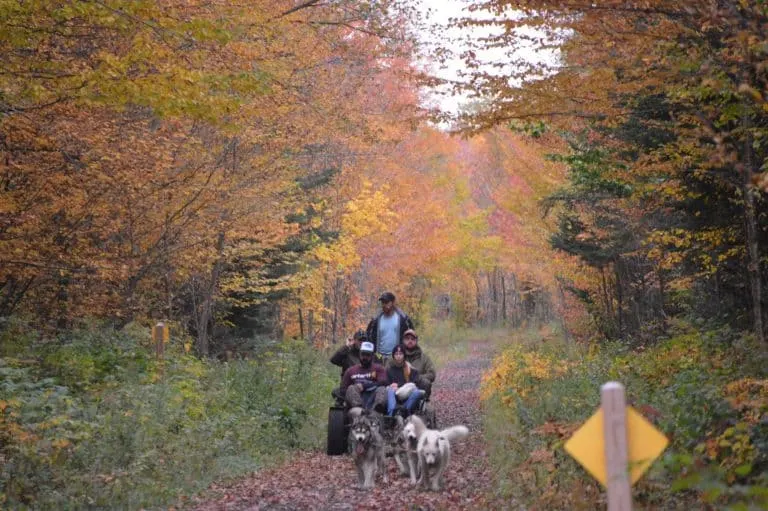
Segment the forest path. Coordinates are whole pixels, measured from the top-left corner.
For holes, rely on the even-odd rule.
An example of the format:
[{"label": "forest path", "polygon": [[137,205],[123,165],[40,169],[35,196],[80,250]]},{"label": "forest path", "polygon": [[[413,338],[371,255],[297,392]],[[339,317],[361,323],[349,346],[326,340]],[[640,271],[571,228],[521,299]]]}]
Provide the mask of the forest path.
[{"label": "forest path", "polygon": [[298,453],[287,462],[279,467],[263,471],[232,485],[211,488],[215,497],[208,501],[198,503],[194,508],[199,511],[249,510],[254,511],[286,511],[303,510],[334,511],[359,509],[392,510],[462,510],[509,509],[509,504],[493,499],[493,481],[481,430],[479,387],[483,372],[489,367],[493,353],[493,344],[483,341],[472,341],[464,358],[446,363],[439,371],[432,398],[436,409],[440,429],[460,423],[470,428],[470,437],[453,446],[451,461],[444,476],[444,487],[439,493],[412,487],[407,478],[398,477],[395,461],[388,457],[389,483],[384,485],[379,479],[374,490],[364,491],[357,489],[356,469],[350,456],[328,456],[323,452]]}]

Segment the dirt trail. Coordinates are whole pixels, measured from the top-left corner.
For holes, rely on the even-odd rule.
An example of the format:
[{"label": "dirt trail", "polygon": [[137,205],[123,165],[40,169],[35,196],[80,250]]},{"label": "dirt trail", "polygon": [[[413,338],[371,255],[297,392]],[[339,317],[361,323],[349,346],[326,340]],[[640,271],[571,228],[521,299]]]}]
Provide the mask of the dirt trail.
[{"label": "dirt trail", "polygon": [[446,364],[439,372],[432,399],[437,411],[440,428],[456,424],[466,424],[471,432],[470,437],[455,446],[450,465],[446,471],[443,491],[433,492],[411,487],[407,478],[398,477],[394,460],[388,459],[390,482],[386,486],[379,481],[373,490],[364,491],[356,489],[356,471],[350,456],[329,456],[318,452],[299,454],[287,463],[277,468],[263,471],[234,485],[212,489],[221,496],[209,501],[199,503],[193,508],[199,511],[226,510],[276,511],[309,510],[323,511],[365,509],[390,510],[468,510],[503,509],[509,505],[488,498],[491,493],[491,475],[480,428],[478,387],[483,370],[488,367],[492,355],[490,343],[476,342],[471,345],[467,358]]}]

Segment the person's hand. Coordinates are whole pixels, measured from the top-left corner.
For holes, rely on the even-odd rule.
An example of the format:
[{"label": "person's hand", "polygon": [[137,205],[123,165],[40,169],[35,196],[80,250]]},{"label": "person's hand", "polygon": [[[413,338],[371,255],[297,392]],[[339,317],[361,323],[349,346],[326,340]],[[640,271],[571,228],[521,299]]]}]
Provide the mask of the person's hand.
[{"label": "person's hand", "polygon": [[359,391],[361,392],[365,389],[364,388],[362,383],[358,383],[356,384],[355,384]]},{"label": "person's hand", "polygon": [[390,385],[390,389],[391,388],[395,390],[399,389],[398,388],[398,384],[395,382],[394,382]]}]

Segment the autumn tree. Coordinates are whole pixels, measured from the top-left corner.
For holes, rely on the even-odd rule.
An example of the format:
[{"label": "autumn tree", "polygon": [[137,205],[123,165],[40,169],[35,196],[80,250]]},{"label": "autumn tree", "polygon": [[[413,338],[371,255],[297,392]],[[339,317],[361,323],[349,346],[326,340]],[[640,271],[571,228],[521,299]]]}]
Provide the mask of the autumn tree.
[{"label": "autumn tree", "polygon": [[389,67],[386,60],[402,59],[407,47],[399,20],[387,15],[388,5],[295,3],[268,1],[245,7],[222,2],[112,2],[108,4],[84,2],[6,4],[0,47],[3,119],[0,132],[3,154],[3,211],[2,312],[34,311],[59,318],[61,327],[73,317],[90,314],[128,321],[135,317],[150,316],[185,320],[198,338],[198,352],[207,354],[222,290],[222,273],[229,262],[280,245],[297,230],[285,217],[305,200],[298,185],[301,176],[313,172],[301,163],[302,149],[313,145],[364,147],[389,134],[366,104],[369,92]]},{"label": "autumn tree", "polygon": [[[568,129],[591,128],[590,139],[606,147],[616,159],[627,164],[622,180],[635,185],[635,200],[624,209],[628,213],[643,203],[649,216],[671,207],[682,215],[654,225],[648,215],[647,232],[640,241],[648,258],[659,258],[664,246],[672,252],[687,251],[686,260],[698,262],[686,267],[672,263],[673,257],[665,257],[663,272],[677,274],[674,285],[686,287],[697,297],[702,295],[684,281],[692,276],[714,286],[734,271],[749,294],[753,328],[758,339],[763,339],[765,269],[759,254],[765,242],[765,225],[756,212],[763,208],[756,186],[764,171],[765,153],[764,140],[766,76],[764,70],[766,9],[760,2],[710,4],[703,2],[602,2],[594,5],[581,2],[505,2],[493,1],[474,4],[472,10],[492,12],[496,17],[463,20],[464,25],[493,25],[499,30],[482,44],[504,47],[516,58],[509,73],[490,71],[469,52],[470,88],[488,107],[461,120],[461,128],[471,132],[514,121],[546,120],[549,124]],[[687,221],[696,210],[685,208],[685,201],[699,197],[704,188],[716,197],[729,196],[737,208],[727,227]],[[513,52],[537,38],[539,46],[560,48],[560,59],[533,64]],[[670,134],[654,146],[628,136],[633,124]],[[715,245],[726,246],[708,270],[706,252]],[[653,111],[653,103],[665,105],[666,112]]]}]

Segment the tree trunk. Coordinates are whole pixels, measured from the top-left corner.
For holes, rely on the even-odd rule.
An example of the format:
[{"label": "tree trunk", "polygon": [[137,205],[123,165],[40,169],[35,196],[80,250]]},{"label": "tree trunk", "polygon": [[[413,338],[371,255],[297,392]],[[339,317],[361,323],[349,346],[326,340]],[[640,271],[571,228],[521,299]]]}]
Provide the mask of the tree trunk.
[{"label": "tree trunk", "polygon": [[489,323],[496,325],[498,319],[497,312],[497,294],[495,278],[495,269],[494,272],[488,271],[486,273],[486,278],[488,285],[488,303],[489,301],[488,309]]},{"label": "tree trunk", "polygon": [[601,282],[601,287],[605,309],[605,313],[607,318],[613,318],[614,314],[612,304],[612,298],[608,291],[608,284],[606,279],[605,270],[605,266],[600,266]]},{"label": "tree trunk", "polygon": [[765,344],[763,321],[761,278],[757,221],[755,210],[755,200],[752,187],[753,165],[753,141],[750,131],[751,123],[745,107],[742,122],[745,132],[744,151],[745,161],[743,167],[742,191],[744,200],[744,211],[745,237],[748,261],[747,268],[747,275],[751,292],[754,332],[757,339],[761,344]]},{"label": "tree trunk", "polygon": [[481,322],[482,314],[481,292],[481,288],[478,275],[476,275],[473,280],[475,284],[476,288],[476,313],[475,317],[476,321]]},{"label": "tree trunk", "polygon": [[59,330],[63,330],[67,329],[69,322],[69,295],[68,290],[70,283],[70,277],[68,272],[64,273],[62,272],[58,279],[58,290],[56,296],[56,315],[57,317],[56,326]]},{"label": "tree trunk", "polygon": [[559,308],[560,310],[557,315],[558,315],[563,333],[566,343],[570,343],[572,339],[570,332],[569,332],[565,318],[566,303],[565,302],[565,294],[563,288],[562,283],[558,278],[558,296]]},{"label": "tree trunk", "polygon": [[618,334],[619,338],[623,338],[623,316],[622,312],[623,308],[623,289],[621,279],[620,270],[620,266],[617,260],[614,264],[614,272],[616,280],[617,305],[616,312]]},{"label": "tree trunk", "polygon": [[209,332],[212,326],[214,298],[218,284],[221,271],[225,236],[225,232],[219,232],[216,245],[217,258],[211,270],[210,279],[201,304],[199,313],[197,339],[197,348],[198,354],[202,357],[207,357],[209,354]]},{"label": "tree trunk", "polygon": [[28,289],[30,288],[36,277],[31,277],[22,281],[16,279],[15,277],[11,276],[0,287],[0,316],[10,316],[11,314],[21,302]]},{"label": "tree trunk", "polygon": [[310,345],[314,345],[314,311],[310,310],[308,314],[307,340]]},{"label": "tree trunk", "polygon": [[507,308],[506,291],[504,273],[501,271],[500,276],[502,299],[501,309],[502,315],[502,321],[503,325],[507,326]]},{"label": "tree trunk", "polygon": [[514,273],[510,274],[511,284],[511,297],[512,305],[511,303],[512,317],[512,325],[515,327],[519,327],[522,321],[521,300],[521,296],[518,288],[516,275]]},{"label": "tree trunk", "polygon": [[301,307],[299,305],[298,310],[298,319],[300,331],[300,339],[305,340],[305,335],[304,326],[303,315]]},{"label": "tree trunk", "polygon": [[340,294],[341,301],[340,306],[340,326],[341,338],[345,339],[347,335],[348,324],[349,301],[349,297],[348,288],[344,279],[340,278],[341,291]]}]

